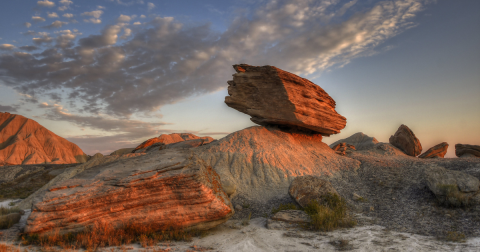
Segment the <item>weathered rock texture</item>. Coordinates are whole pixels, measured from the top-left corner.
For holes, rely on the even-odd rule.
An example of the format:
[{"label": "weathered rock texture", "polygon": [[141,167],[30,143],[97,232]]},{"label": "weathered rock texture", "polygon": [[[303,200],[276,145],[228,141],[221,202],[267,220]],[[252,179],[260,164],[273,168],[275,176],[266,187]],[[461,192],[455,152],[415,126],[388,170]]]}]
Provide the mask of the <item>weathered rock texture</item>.
[{"label": "weathered rock texture", "polygon": [[219,140],[192,150],[216,170],[223,183],[235,184],[236,194],[256,202],[265,202],[271,199],[288,195],[288,189],[292,180],[297,176],[312,175],[318,176],[331,175],[343,170],[352,170],[360,168],[360,162],[337,154],[327,145],[321,141],[322,137],[320,134],[309,135],[282,131],[275,127],[268,127],[254,126],[231,134]]},{"label": "weathered rock texture", "polygon": [[234,213],[229,199],[221,187],[218,176],[213,169],[191,152],[178,150],[165,150],[159,155],[146,155],[91,168],[52,188],[45,195],[42,201],[34,205],[32,213],[27,222],[25,233],[41,233],[55,229],[62,233],[81,230],[97,221],[101,220],[116,226],[125,223],[134,222],[138,224],[152,225],[159,229],[171,226],[175,228],[190,229],[207,229],[215,226],[225,221]]},{"label": "weathered rock texture", "polygon": [[55,134],[42,126],[35,121],[16,114],[4,113],[0,113],[0,166],[5,165],[35,164],[46,163],[62,164],[77,163],[84,163],[88,158],[78,146]]},{"label": "weathered rock texture", "polygon": [[455,152],[457,157],[468,156],[466,155],[471,156],[480,157],[480,146],[478,145],[459,144],[456,144],[455,147]]},{"label": "weathered rock texture", "polygon": [[449,146],[448,143],[444,142],[443,142],[429,149],[418,157],[421,158],[443,158],[447,152],[448,146]]},{"label": "weathered rock texture", "polygon": [[293,228],[297,228],[305,225],[310,223],[311,219],[308,214],[301,210],[284,210],[276,213],[271,219],[267,220],[267,228],[275,230],[287,230]]},{"label": "weathered rock texture", "polygon": [[315,200],[319,203],[323,203],[322,197],[328,194],[338,194],[334,187],[332,186],[330,182],[319,177],[313,176],[302,176],[294,179],[291,184],[289,189],[289,193],[291,197],[295,199],[295,200],[300,206],[305,207],[312,201]]},{"label": "weathered rock texture", "polygon": [[416,156],[420,154],[422,151],[422,147],[420,142],[416,137],[414,133],[405,125],[402,124],[398,129],[394,135],[389,138],[389,142],[393,145],[401,150],[408,155],[412,156]]},{"label": "weathered rock texture", "polygon": [[329,145],[332,149],[341,142],[355,146],[356,151],[357,150],[361,150],[370,149],[374,147],[377,143],[379,143],[377,139],[373,137],[370,137],[361,132],[358,132],[347,138],[339,140]]},{"label": "weathered rock texture", "polygon": [[351,152],[356,150],[354,145],[348,144],[343,142],[338,144],[332,148],[337,154],[342,155],[346,155],[347,153],[351,153]]},{"label": "weathered rock texture", "polygon": [[135,150],[135,148],[121,148],[123,149],[119,149],[111,153],[110,155],[120,155],[120,156],[124,154],[133,153],[131,152]]},{"label": "weathered rock texture", "polygon": [[448,170],[439,166],[432,166],[425,169],[425,174],[427,185],[431,191],[435,194],[438,200],[442,203],[452,206],[464,206],[473,204],[477,204],[477,198],[480,187],[480,183],[479,179],[460,171]]},{"label": "weathered rock texture", "polygon": [[163,134],[158,137],[149,139],[144,142],[135,148],[132,152],[134,153],[143,152],[147,151],[148,147],[149,147],[155,144],[158,144],[158,146],[171,144],[186,141],[197,139],[203,140],[201,144],[206,144],[212,142],[214,139],[210,137],[199,137],[195,135],[188,133],[173,133],[171,134]]},{"label": "weathered rock texture", "polygon": [[51,180],[49,182],[29,196],[17,205],[21,209],[31,209],[33,204],[38,202],[42,200],[43,195],[50,189],[48,188],[54,187],[63,182],[88,169],[94,167],[98,165],[109,163],[120,160],[127,159],[133,157],[144,155],[143,153],[130,153],[119,156],[120,155],[113,155],[105,156],[99,153],[98,153],[93,156],[85,163],[72,167],[66,169],[60,174]]},{"label": "weathered rock texture", "polygon": [[264,66],[260,67],[242,64],[233,66],[237,73],[233,75],[233,80],[229,81],[228,93],[230,96],[225,97],[225,103],[229,106],[243,113],[250,115],[253,122],[262,125],[283,125],[291,127],[296,127],[319,133],[326,136],[339,133],[346,125],[346,118],[338,114],[335,110],[335,102],[323,89],[306,79],[272,66]]}]

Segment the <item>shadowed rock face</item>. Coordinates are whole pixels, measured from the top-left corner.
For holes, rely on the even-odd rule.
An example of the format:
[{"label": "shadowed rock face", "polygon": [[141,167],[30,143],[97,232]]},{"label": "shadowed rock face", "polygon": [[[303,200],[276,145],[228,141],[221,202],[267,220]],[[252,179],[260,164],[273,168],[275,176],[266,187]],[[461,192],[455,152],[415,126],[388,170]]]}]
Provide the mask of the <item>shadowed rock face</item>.
[{"label": "shadowed rock face", "polygon": [[305,207],[312,201],[315,200],[319,203],[323,203],[322,197],[328,194],[338,194],[334,187],[333,187],[329,181],[320,178],[315,176],[301,176],[294,179],[291,184],[289,189],[289,193],[291,197],[295,199],[295,200],[300,206]]},{"label": "shadowed rock face", "polygon": [[40,164],[41,163],[63,164],[76,163],[82,163],[87,161],[87,157],[78,146],[55,134],[42,126],[35,121],[16,114],[4,113],[0,113],[0,165]]},{"label": "shadowed rock face", "polygon": [[449,145],[445,142],[443,142],[429,149],[424,153],[419,156],[419,158],[443,158],[445,155],[447,151]]},{"label": "shadowed rock face", "polygon": [[456,144],[455,147],[455,152],[457,157],[467,156],[476,157],[480,157],[480,146],[478,145],[459,144]]},{"label": "shadowed rock face", "polygon": [[422,147],[420,142],[416,137],[414,133],[405,125],[402,124],[398,129],[394,135],[389,138],[389,142],[393,145],[401,150],[406,154],[414,157],[418,155],[422,152]]},{"label": "shadowed rock face", "polygon": [[321,88],[308,80],[295,75],[272,66],[263,66],[259,67],[243,64],[233,66],[237,73],[233,75],[233,80],[229,81],[228,92],[230,96],[225,97],[225,102],[228,106],[251,116],[251,121],[260,125],[280,125],[312,131],[327,136],[338,133],[346,126],[346,118],[338,114],[335,110],[335,101]]},{"label": "shadowed rock face", "polygon": [[32,213],[28,219],[25,233],[41,233],[57,229],[61,234],[81,230],[97,221],[104,221],[115,226],[125,223],[134,222],[138,224],[150,224],[159,229],[168,226],[187,229],[207,229],[215,226],[227,220],[234,213],[230,201],[221,186],[219,178],[215,171],[202,160],[188,151],[183,151],[178,150],[164,150],[156,155],[145,155],[99,166],[86,170],[72,178],[50,188],[41,201],[33,206]]},{"label": "shadowed rock face", "polygon": [[134,153],[139,152],[144,150],[148,147],[158,143],[161,143],[166,145],[185,141],[197,139],[202,139],[204,144],[212,142],[214,139],[210,137],[199,137],[193,134],[187,133],[174,133],[170,134],[163,134],[158,137],[152,138],[147,140],[135,148],[132,152]]},{"label": "shadowed rock face", "polygon": [[357,150],[362,150],[374,148],[374,146],[378,143],[379,143],[377,139],[373,137],[370,137],[361,132],[358,132],[347,138],[339,140],[329,145],[333,149],[335,148],[334,147],[341,143],[344,143],[349,144],[355,146],[356,151]]}]

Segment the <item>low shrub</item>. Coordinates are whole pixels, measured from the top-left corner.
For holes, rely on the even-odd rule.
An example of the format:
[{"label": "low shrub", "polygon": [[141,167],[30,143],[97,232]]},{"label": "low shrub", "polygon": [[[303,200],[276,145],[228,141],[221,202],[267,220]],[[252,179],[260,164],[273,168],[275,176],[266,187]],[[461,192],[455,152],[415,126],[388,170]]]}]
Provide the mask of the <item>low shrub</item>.
[{"label": "low shrub", "polygon": [[282,204],[277,208],[272,209],[271,213],[274,214],[280,211],[287,210],[299,210],[299,206],[298,208],[294,203],[290,203],[286,204]]},{"label": "low shrub", "polygon": [[337,228],[348,227],[352,227],[356,225],[356,221],[347,215],[347,205],[345,200],[336,194],[328,194],[322,197],[322,202],[321,204],[315,200],[311,201],[304,210],[310,217],[311,221],[310,225],[312,229],[323,231],[329,231],[333,230]]},{"label": "low shrub", "polygon": [[242,225],[245,226],[249,225],[250,224],[249,222],[251,218],[252,213],[250,212],[248,216],[248,217],[243,220],[242,221]]},{"label": "low shrub", "polygon": [[18,223],[21,218],[22,212],[19,208],[15,207],[2,207],[4,206],[0,207],[0,229],[7,229],[11,227],[15,224]]},{"label": "low shrub", "polygon": [[448,231],[446,236],[445,239],[446,241],[457,242],[465,242],[466,237],[463,233],[455,231]]}]

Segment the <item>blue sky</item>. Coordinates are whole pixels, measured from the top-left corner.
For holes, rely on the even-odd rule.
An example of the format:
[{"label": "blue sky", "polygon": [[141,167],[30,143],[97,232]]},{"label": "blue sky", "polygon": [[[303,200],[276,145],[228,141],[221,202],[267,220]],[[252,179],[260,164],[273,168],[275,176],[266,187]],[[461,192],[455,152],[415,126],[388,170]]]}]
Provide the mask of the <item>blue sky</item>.
[{"label": "blue sky", "polygon": [[163,133],[187,132],[219,138],[252,125],[248,116],[227,107],[223,101],[226,94],[227,80],[231,79],[232,64],[273,65],[310,79],[328,92],[337,103],[337,111],[347,118],[347,126],[341,133],[324,139],[327,144],[360,131],[386,142],[402,122],[410,127],[420,140],[425,150],[443,141],[450,143],[447,157],[453,157],[455,143],[480,144],[480,49],[480,1],[465,1],[398,0],[392,1],[315,1],[311,0],[273,1],[182,1],[101,0],[93,1],[57,0],[26,1],[0,1],[0,110],[20,114],[35,120],[59,135],[79,145],[87,154],[108,153],[116,149],[134,146],[146,139]]}]

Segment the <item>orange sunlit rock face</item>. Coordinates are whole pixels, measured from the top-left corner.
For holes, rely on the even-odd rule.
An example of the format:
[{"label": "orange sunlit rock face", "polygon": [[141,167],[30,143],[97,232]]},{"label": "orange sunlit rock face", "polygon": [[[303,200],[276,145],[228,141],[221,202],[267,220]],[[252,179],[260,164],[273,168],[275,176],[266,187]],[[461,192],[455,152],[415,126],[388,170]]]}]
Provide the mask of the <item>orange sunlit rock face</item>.
[{"label": "orange sunlit rock face", "polygon": [[245,64],[233,65],[237,73],[233,75],[233,80],[229,81],[228,93],[230,96],[225,97],[225,102],[228,106],[251,116],[251,121],[260,125],[282,125],[290,127],[305,129],[311,131],[327,136],[339,133],[346,125],[346,118],[342,116],[335,111],[335,101],[320,87],[308,80],[291,73],[282,70],[273,66],[252,66]]},{"label": "orange sunlit rock face", "polygon": [[448,143],[444,142],[437,145],[436,145],[429,149],[424,153],[417,157],[422,158],[443,158],[447,152],[448,148]]},{"label": "orange sunlit rock face", "polygon": [[341,155],[345,155],[350,152],[356,150],[354,145],[348,144],[344,142],[338,144],[331,148],[338,154]]},{"label": "orange sunlit rock face", "polygon": [[395,133],[395,134],[390,137],[388,142],[401,150],[406,154],[414,157],[418,155],[422,152],[422,147],[420,142],[411,129],[407,127],[407,126],[402,124]]},{"label": "orange sunlit rock face", "polygon": [[39,203],[34,204],[32,213],[28,219],[25,233],[42,233],[54,230],[58,230],[60,234],[82,230],[98,221],[108,222],[115,226],[132,222],[139,224],[152,225],[158,229],[170,226],[187,229],[207,229],[215,226],[227,220],[233,213],[231,202],[223,190],[217,173],[201,159],[186,150],[164,150],[158,155],[146,155],[98,166],[91,168],[60,184],[56,185],[48,191]]},{"label": "orange sunlit rock face", "polygon": [[203,139],[205,143],[210,143],[214,139],[210,137],[199,137],[193,134],[187,133],[173,133],[171,134],[163,134],[158,137],[152,138],[147,140],[138,146],[133,150],[134,153],[140,150],[144,149],[157,143],[162,143],[166,145],[175,143],[185,141],[196,139]]},{"label": "orange sunlit rock face", "polygon": [[57,164],[80,163],[86,162],[87,157],[78,146],[55,134],[42,126],[35,121],[16,114],[4,113],[0,113],[0,165],[13,165],[28,164],[51,163]]}]

